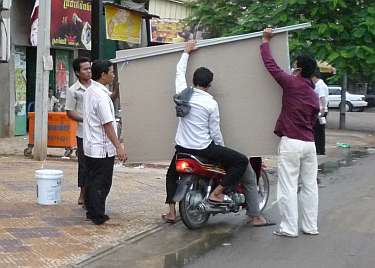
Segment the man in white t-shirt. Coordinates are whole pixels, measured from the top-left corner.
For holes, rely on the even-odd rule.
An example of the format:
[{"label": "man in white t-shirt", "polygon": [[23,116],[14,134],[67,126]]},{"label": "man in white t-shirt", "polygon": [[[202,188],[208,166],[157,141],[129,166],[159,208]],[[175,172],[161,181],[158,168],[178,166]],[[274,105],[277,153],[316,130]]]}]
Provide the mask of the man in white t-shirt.
[{"label": "man in white t-shirt", "polygon": [[328,87],[322,79],[320,79],[320,74],[318,70],[313,76],[312,79],[315,85],[315,91],[319,98],[320,110],[320,114],[318,118],[314,127],[315,144],[317,153],[319,155],[325,155],[325,131],[326,119],[328,112],[328,96],[329,92]]}]

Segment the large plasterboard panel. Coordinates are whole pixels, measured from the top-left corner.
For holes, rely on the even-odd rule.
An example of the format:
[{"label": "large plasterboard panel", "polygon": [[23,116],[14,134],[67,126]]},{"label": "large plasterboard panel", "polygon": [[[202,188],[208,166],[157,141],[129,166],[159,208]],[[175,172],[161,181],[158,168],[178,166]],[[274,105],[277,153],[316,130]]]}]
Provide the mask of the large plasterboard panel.
[{"label": "large plasterboard panel", "polygon": [[[264,68],[259,52],[260,38],[256,37],[232,42],[202,47],[191,56],[188,67],[187,82],[191,81],[193,72],[197,67],[206,66],[214,72],[214,80],[210,92],[219,103],[221,118],[221,125],[226,145],[242,152],[250,156],[275,154],[278,139],[272,132],[281,107],[282,90]],[[176,65],[181,55],[181,51],[167,54],[159,55],[133,60],[124,65],[120,64],[121,102],[123,113],[123,136],[130,161],[156,161],[170,159],[173,153],[174,139],[177,124],[172,97],[175,91],[175,75]],[[271,47],[273,55],[280,66],[285,69],[289,69],[288,33],[284,32],[276,35],[271,42]]]}]

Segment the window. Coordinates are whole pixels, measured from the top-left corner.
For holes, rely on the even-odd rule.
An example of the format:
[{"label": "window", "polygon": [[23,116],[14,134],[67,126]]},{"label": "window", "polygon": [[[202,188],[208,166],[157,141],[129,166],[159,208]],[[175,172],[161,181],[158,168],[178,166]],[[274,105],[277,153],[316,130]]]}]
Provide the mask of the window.
[{"label": "window", "polygon": [[329,88],[329,95],[341,95],[341,90],[337,88]]}]

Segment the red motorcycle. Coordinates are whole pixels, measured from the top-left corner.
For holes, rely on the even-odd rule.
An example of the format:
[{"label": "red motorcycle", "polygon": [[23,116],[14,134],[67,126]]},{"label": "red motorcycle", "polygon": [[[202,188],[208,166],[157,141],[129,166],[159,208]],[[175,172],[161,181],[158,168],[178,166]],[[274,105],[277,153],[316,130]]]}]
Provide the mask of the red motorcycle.
[{"label": "red motorcycle", "polygon": [[[179,210],[182,221],[189,229],[196,229],[202,227],[208,220],[211,215],[220,214],[235,213],[246,207],[246,203],[243,185],[240,183],[230,189],[226,189],[226,193],[232,201],[223,203],[213,203],[208,200],[211,191],[219,184],[226,173],[219,164],[198,156],[185,153],[178,153],[176,159],[176,170],[179,174],[178,186],[174,197],[174,201],[179,203]],[[250,158],[250,162],[257,175],[258,194],[259,200],[259,206],[261,211],[266,207],[269,195],[269,182],[268,177],[262,165],[260,156],[255,158]]]}]

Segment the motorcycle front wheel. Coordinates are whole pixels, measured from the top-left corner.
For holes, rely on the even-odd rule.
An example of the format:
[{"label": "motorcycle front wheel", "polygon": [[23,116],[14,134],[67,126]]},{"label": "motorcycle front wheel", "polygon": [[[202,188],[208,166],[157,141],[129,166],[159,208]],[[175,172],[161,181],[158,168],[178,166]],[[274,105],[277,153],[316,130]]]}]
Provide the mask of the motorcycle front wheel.
[{"label": "motorcycle front wheel", "polygon": [[206,194],[205,184],[203,182],[199,177],[195,176],[192,179],[192,184],[186,192],[184,197],[179,203],[179,210],[181,218],[183,222],[187,228],[192,229],[196,229],[200,228],[208,221],[210,214],[205,211],[202,205],[202,202]]}]

